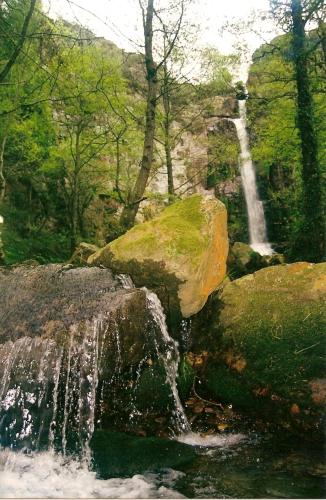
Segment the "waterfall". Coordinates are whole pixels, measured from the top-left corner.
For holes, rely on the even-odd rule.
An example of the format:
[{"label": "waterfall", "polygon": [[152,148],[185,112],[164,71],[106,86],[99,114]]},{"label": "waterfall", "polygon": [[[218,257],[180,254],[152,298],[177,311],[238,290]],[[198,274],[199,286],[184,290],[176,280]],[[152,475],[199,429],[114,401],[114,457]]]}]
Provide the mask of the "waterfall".
[{"label": "waterfall", "polygon": [[[155,345],[157,357],[163,362],[166,373],[166,380],[171,389],[174,405],[174,410],[175,432],[179,434],[190,431],[190,427],[179,396],[177,386],[177,380],[180,357],[178,348],[178,344],[169,334],[166,322],[165,314],[161,303],[157,295],[146,288],[142,287],[146,294],[147,306],[149,311],[161,334],[161,338],[155,341]],[[122,285],[126,289],[134,289],[134,284],[129,275],[119,274],[118,277]]]},{"label": "waterfall", "polygon": [[241,152],[240,156],[241,174],[242,183],[244,191],[247,209],[248,217],[250,241],[250,246],[256,251],[262,255],[270,255],[274,252],[268,240],[263,205],[262,201],[259,198],[256,181],[255,169],[252,160],[249,145],[249,138],[246,126],[246,99],[239,100],[239,118],[230,120],[235,124],[240,145]]}]

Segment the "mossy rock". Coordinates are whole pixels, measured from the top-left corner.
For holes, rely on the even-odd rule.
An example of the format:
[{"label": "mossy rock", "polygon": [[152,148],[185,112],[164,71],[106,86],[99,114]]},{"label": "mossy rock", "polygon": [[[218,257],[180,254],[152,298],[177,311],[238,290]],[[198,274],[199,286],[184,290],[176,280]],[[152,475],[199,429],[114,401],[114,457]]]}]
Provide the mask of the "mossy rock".
[{"label": "mossy rock", "polygon": [[111,268],[117,272],[130,274],[137,286],[147,286],[157,292],[166,307],[175,315],[176,311],[180,311],[183,317],[188,317],[198,312],[204,305],[210,293],[218,287],[225,276],[228,247],[227,226],[227,216],[225,206],[212,196],[193,195],[168,207],[157,217],[145,223],[136,225],[124,235],[106,246],[88,259],[89,264],[101,264]]},{"label": "mossy rock", "polygon": [[123,476],[127,477],[136,474],[141,474],[147,472],[156,472],[168,468],[172,468],[177,469],[194,461],[197,455],[193,447],[176,441],[154,437],[146,438],[137,437],[121,433],[114,433],[97,430],[93,435],[90,444],[93,454],[93,461],[94,467],[101,478],[106,479],[112,477]]},{"label": "mossy rock", "polygon": [[228,274],[232,279],[236,279],[265,267],[266,265],[262,256],[258,253],[253,250],[248,244],[240,242],[235,242],[230,249],[227,262]]},{"label": "mossy rock", "polygon": [[90,256],[98,251],[100,249],[95,245],[84,242],[81,242],[76,248],[74,252],[69,261],[71,264],[84,266],[87,265],[87,261]]},{"label": "mossy rock", "polygon": [[[270,267],[227,284],[218,296],[215,327],[216,345],[212,345],[210,351],[215,351],[207,367],[206,376],[207,387],[218,397],[223,397],[239,407],[252,407],[252,397],[261,403],[257,406],[262,409],[283,407],[284,415],[298,423],[308,421],[317,426],[321,416],[326,394],[325,377],[326,283],[326,264],[295,263],[295,264]],[[233,379],[231,385],[234,389],[238,384],[238,391],[231,389],[228,398],[226,380],[229,376]],[[243,397],[249,390],[251,397]],[[223,376],[221,370],[228,374]]]}]

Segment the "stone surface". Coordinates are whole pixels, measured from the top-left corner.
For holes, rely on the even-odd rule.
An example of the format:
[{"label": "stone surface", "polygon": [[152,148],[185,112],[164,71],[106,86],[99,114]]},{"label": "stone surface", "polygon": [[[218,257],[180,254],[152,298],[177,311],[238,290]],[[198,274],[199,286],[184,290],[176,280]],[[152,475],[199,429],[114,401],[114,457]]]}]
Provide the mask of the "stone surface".
[{"label": "stone surface", "polygon": [[212,196],[193,195],[168,207],[157,217],[145,223],[137,225],[125,234],[99,251],[88,259],[88,264],[103,265],[109,267],[115,271],[130,274],[137,286],[147,286],[157,292],[161,299],[167,306],[166,293],[168,296],[168,309],[176,310],[180,308],[183,317],[188,317],[198,312],[204,305],[208,297],[220,284],[225,277],[228,246],[227,228],[226,219],[227,215],[224,205]]},{"label": "stone surface", "polygon": [[326,323],[326,264],[299,263],[269,267],[229,283],[224,288],[215,298],[215,322],[211,323],[208,349],[211,353],[215,350],[207,364],[205,377],[206,388],[221,400],[232,403],[236,406],[257,411],[266,410],[269,418],[283,420],[290,425],[307,425],[318,426],[322,414],[321,403],[325,398],[325,359],[324,354]]},{"label": "stone surface", "polygon": [[215,117],[219,117],[238,118],[238,102],[236,98],[229,96],[225,97],[221,96],[215,96],[215,97],[207,99],[205,109],[204,115],[206,118]]}]

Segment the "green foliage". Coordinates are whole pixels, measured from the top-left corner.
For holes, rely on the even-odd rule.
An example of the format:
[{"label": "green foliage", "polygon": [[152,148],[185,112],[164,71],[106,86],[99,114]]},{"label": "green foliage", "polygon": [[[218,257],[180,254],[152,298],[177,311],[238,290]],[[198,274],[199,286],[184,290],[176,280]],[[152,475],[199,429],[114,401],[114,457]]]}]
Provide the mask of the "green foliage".
[{"label": "green foliage", "polygon": [[[294,72],[289,35],[284,35],[273,40],[271,45],[264,45],[255,52],[250,72],[248,88],[249,92],[248,109],[248,115],[252,139],[252,155],[258,171],[258,181],[261,193],[266,201],[265,206],[265,212],[267,219],[270,240],[275,244],[277,250],[284,252],[296,259],[300,259],[300,247],[294,256],[293,247],[298,230],[302,223],[303,203],[301,153],[300,142],[296,119],[296,88],[294,78]],[[326,128],[324,119],[326,103],[325,94],[320,91],[320,83],[321,71],[313,58],[309,64],[310,70],[309,78],[314,92],[315,122],[318,138],[320,164],[325,171],[326,143]],[[314,36],[312,31],[309,36],[312,40]]]},{"label": "green foliage", "polygon": [[[127,201],[137,172],[142,142],[142,125],[134,119],[143,114],[144,102],[142,98],[132,96],[122,72],[122,52],[112,44],[103,40],[92,42],[94,35],[88,31],[60,20],[53,22],[46,17],[38,6],[30,26],[30,32],[42,33],[27,39],[23,51],[10,72],[8,84],[0,86],[0,143],[5,139],[3,174],[6,184],[5,197],[0,209],[5,221],[6,244],[8,248],[7,262],[20,261],[29,258],[34,248],[43,261],[50,261],[67,258],[66,238],[70,236],[72,246],[82,239],[105,245],[106,238],[112,239],[123,232],[114,218],[119,205]],[[21,3],[11,0],[4,11],[0,6],[0,17],[13,32],[19,34],[28,2]],[[15,42],[9,36],[0,39],[0,65],[10,54]],[[99,218],[107,223],[107,232],[99,231],[97,220],[90,215],[100,208]],[[54,233],[62,243],[62,250],[56,248]],[[48,32],[56,32],[56,37],[47,36]],[[17,246],[20,240],[23,247],[20,252]],[[103,196],[110,201],[99,203]],[[32,236],[35,241],[27,242]]]},{"label": "green foliage", "polygon": [[70,254],[69,239],[67,234],[58,232],[52,233],[48,231],[35,229],[30,231],[28,235],[24,238],[17,231],[8,229],[8,223],[6,228],[3,232],[2,237],[5,250],[5,263],[9,265],[33,259],[38,261],[41,264],[52,262],[64,262],[69,258]]},{"label": "green foliage", "polygon": [[205,95],[227,95],[235,93],[232,81],[233,80],[232,73],[234,68],[239,62],[239,57],[236,55],[223,55],[213,48],[205,48],[202,53],[202,59],[201,64],[205,83],[203,84],[203,88]]}]

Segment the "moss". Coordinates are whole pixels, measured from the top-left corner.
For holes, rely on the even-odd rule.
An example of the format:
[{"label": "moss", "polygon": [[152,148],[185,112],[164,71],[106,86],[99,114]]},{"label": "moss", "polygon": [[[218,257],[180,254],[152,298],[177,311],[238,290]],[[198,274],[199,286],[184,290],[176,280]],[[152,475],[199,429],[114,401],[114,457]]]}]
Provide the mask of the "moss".
[{"label": "moss", "polygon": [[185,356],[181,360],[179,366],[179,370],[177,382],[178,389],[181,400],[185,400],[188,396],[190,392],[193,385],[195,374],[194,370],[187,360]]},{"label": "moss", "polygon": [[[325,305],[326,283],[326,264],[313,265],[304,263],[297,263],[264,269],[228,284],[219,295],[219,301],[215,304],[215,340],[210,340],[213,346],[208,346],[210,352],[215,351],[215,360],[209,362],[206,373],[207,387],[217,396],[228,399],[234,404],[245,408],[247,396],[251,406],[263,410],[270,407],[283,409],[289,419],[291,405],[296,404],[300,409],[300,418],[304,423],[306,415],[321,412],[313,403],[310,384],[312,380],[325,377],[325,346],[326,316]],[[240,370],[233,361],[239,356],[244,361],[244,368]],[[253,397],[258,404],[252,404]]]},{"label": "moss", "polygon": [[111,243],[89,258],[88,263],[93,264],[102,264],[119,273],[129,273],[137,286],[146,286],[156,291],[156,287],[164,287],[168,304],[164,303],[165,311],[173,316],[173,322],[178,321],[180,313],[185,317],[189,317],[197,312],[203,307],[208,296],[220,283],[225,275],[228,244],[226,221],[226,211],[224,205],[212,196],[195,195],[180,201],[168,207],[156,218],[134,227],[123,236]]},{"label": "moss", "polygon": [[172,257],[179,255],[185,255],[189,258],[195,261],[207,244],[207,236],[202,233],[202,229],[205,224],[205,215],[201,209],[202,197],[199,195],[194,195],[184,200],[179,201],[168,207],[162,212],[158,218],[135,226],[125,235],[112,242],[111,249],[116,259],[124,260],[129,255],[147,255],[157,249],[157,242],[162,239],[167,241],[166,250],[167,256]]},{"label": "moss", "polygon": [[232,372],[224,365],[217,363],[209,363],[204,379],[202,379],[204,389],[208,390],[215,400],[227,404],[235,404],[238,408],[251,409],[255,404],[255,400],[251,391],[247,386],[246,382],[237,374]]}]

